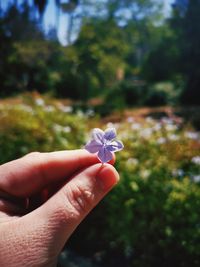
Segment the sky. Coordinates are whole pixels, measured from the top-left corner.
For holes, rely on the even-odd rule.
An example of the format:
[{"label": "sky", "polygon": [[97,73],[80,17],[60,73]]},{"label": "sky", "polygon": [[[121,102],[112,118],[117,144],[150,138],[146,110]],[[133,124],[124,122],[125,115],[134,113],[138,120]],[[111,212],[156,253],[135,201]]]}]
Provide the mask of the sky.
[{"label": "sky", "polygon": [[[49,0],[49,1],[45,14],[44,19],[45,29],[47,30],[53,26],[54,26],[56,22],[55,11],[55,0]],[[59,40],[61,44],[66,45],[66,36],[67,22],[67,17],[66,15],[61,13],[60,17],[59,26],[60,24],[58,35]],[[163,0],[164,1],[164,12],[166,17],[169,16],[171,8],[171,4],[175,1],[173,0]],[[162,1],[162,0],[158,0],[158,1]]]},{"label": "sky", "polygon": [[[46,32],[51,28],[56,26],[56,17],[55,0],[49,0],[48,3],[47,7],[45,11],[44,19],[44,23]],[[58,38],[61,44],[66,45],[66,31],[68,22],[67,20],[67,16],[61,12],[60,16],[59,27]],[[175,1],[173,0],[157,0],[157,1],[161,2],[160,1],[164,2],[164,13],[166,17],[169,16],[171,8],[171,4]],[[11,1],[9,0],[1,0],[2,6],[2,7],[6,7],[7,3]],[[18,0],[19,3],[23,1],[22,0]],[[33,0],[29,0],[30,4]]]}]

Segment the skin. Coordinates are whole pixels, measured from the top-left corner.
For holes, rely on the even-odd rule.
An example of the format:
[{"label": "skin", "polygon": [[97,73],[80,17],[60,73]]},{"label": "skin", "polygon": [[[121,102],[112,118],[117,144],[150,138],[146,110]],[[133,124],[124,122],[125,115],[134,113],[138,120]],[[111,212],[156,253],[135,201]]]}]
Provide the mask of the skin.
[{"label": "skin", "polygon": [[108,164],[103,164],[99,163],[96,155],[91,154],[84,150],[75,150],[45,153],[34,152],[23,157],[0,166],[0,267],[19,267],[23,266],[30,267],[49,267],[56,266],[58,256],[66,242],[76,228],[84,218],[111,189],[119,181],[119,175],[113,166],[114,160]]}]

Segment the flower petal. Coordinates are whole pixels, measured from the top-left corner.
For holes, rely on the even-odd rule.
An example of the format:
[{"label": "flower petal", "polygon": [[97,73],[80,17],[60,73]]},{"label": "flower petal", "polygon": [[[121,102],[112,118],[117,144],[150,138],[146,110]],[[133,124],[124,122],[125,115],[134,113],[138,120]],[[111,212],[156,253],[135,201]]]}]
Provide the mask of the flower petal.
[{"label": "flower petal", "polygon": [[99,151],[97,155],[99,159],[102,163],[105,163],[111,160],[113,157],[112,153],[104,147],[102,147]]},{"label": "flower petal", "polygon": [[90,141],[85,145],[85,149],[89,152],[91,153],[95,153],[99,151],[102,147],[102,145],[98,142],[96,140],[92,140]]},{"label": "flower petal", "polygon": [[116,138],[116,129],[114,128],[109,128],[105,130],[104,138],[107,140],[111,141],[112,140]]},{"label": "flower petal", "polygon": [[96,141],[102,144],[103,144],[104,136],[104,131],[98,128],[94,128],[92,132],[92,138]]},{"label": "flower petal", "polygon": [[123,143],[120,141],[115,141],[111,142],[108,146],[107,144],[106,149],[112,152],[114,152],[122,150],[124,147]]}]

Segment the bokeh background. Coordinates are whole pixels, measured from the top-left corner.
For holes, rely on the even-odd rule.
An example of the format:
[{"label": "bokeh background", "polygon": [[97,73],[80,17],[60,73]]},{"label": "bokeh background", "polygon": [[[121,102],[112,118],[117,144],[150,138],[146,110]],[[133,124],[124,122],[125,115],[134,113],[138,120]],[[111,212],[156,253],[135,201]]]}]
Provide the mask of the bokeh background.
[{"label": "bokeh background", "polygon": [[32,151],[50,151],[82,148],[88,139],[91,129],[95,127],[115,127],[125,146],[124,150],[117,155],[116,167],[122,177],[120,183],[95,209],[79,227],[63,250],[60,259],[60,267],[83,267],[195,267],[200,266],[200,66],[200,0],[67,0],[0,0],[0,164],[14,159]]}]

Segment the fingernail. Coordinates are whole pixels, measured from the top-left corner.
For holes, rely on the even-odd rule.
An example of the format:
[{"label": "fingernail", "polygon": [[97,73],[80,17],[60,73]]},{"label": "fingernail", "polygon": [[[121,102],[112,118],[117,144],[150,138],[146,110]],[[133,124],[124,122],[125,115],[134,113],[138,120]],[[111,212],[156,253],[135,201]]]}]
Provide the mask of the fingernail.
[{"label": "fingernail", "polygon": [[97,175],[97,179],[99,180],[100,184],[101,187],[103,191],[109,191],[112,187],[118,183],[119,179],[119,175],[117,171],[116,171],[114,167],[108,164],[104,164],[106,165],[101,166],[99,171]]}]

